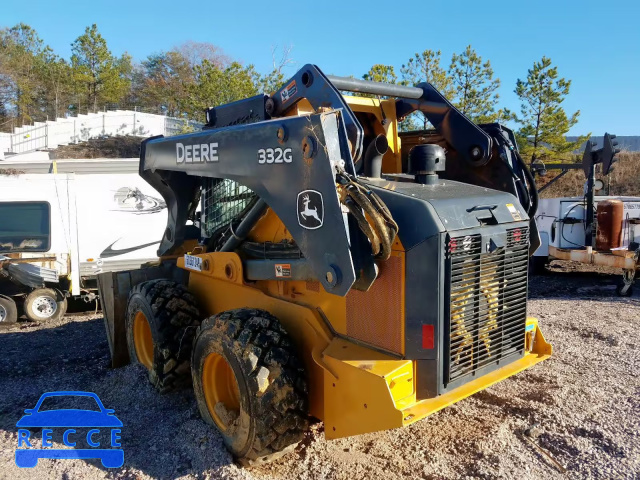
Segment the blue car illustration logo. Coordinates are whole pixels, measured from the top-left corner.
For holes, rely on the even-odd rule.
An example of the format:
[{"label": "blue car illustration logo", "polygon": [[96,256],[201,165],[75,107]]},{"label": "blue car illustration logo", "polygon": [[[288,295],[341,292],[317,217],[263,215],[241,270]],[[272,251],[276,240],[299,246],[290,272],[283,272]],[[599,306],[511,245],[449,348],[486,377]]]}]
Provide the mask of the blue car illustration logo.
[{"label": "blue car illustration logo", "polygon": [[[95,393],[76,391],[47,392],[41,396],[34,408],[25,410],[25,415],[17,422],[18,432],[18,448],[15,455],[15,462],[18,467],[27,468],[35,467],[39,458],[60,459],[100,459],[104,468],[118,468],[124,464],[124,452],[120,443],[120,438],[122,423],[114,414],[114,409],[106,409]],[[88,400],[95,400],[98,409],[59,408],[50,410],[41,409],[43,402],[54,400],[56,404],[67,401]],[[65,429],[60,438],[65,446],[73,448],[55,449],[52,444],[54,428],[59,435],[59,429]],[[42,448],[33,448],[31,443],[36,437],[30,429],[41,429]],[[104,448],[104,430],[108,430],[109,445],[112,448]],[[78,441],[84,441],[90,448],[74,448]],[[89,429],[86,433],[76,429]]]}]

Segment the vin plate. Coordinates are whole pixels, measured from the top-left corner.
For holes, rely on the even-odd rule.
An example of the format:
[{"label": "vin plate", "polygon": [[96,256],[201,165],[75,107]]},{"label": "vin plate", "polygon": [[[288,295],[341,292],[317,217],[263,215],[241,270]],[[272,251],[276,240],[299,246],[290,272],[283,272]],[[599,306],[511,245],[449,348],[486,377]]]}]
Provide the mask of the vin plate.
[{"label": "vin plate", "polygon": [[184,256],[184,260],[185,268],[192,270],[198,271],[202,271],[202,258],[186,254]]}]

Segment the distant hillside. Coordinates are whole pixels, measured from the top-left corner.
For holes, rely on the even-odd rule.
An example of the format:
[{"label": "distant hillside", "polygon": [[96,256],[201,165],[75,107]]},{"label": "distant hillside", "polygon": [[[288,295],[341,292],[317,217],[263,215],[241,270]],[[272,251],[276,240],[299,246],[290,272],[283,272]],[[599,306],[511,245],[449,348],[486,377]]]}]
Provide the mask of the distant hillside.
[{"label": "distant hillside", "polygon": [[99,158],[132,158],[139,157],[142,138],[135,136],[115,136],[90,140],[76,144],[71,144],[58,147],[53,152],[54,158],[63,159],[73,159],[78,158],[82,159]]},{"label": "distant hillside", "polygon": [[[632,152],[640,152],[640,136],[617,136],[616,139],[619,143],[619,146],[622,150]],[[603,143],[603,136],[591,136],[590,139],[597,141],[597,147],[602,147]],[[578,140],[578,136],[569,136],[565,138],[569,141],[574,142]],[[584,146],[583,144],[577,153],[581,154],[584,150]]]},{"label": "distant hillside", "polygon": [[[605,191],[602,193],[608,193],[612,195],[617,195],[640,196],[640,152],[623,152],[619,154],[619,160],[614,165],[613,169],[608,178],[597,174],[597,178],[601,178],[605,185]],[[582,196],[585,180],[584,172],[581,170],[570,171],[540,195],[544,198],[548,198],[570,196]],[[549,170],[548,176],[541,178],[537,177],[536,180],[539,189],[560,173],[558,170]]]}]

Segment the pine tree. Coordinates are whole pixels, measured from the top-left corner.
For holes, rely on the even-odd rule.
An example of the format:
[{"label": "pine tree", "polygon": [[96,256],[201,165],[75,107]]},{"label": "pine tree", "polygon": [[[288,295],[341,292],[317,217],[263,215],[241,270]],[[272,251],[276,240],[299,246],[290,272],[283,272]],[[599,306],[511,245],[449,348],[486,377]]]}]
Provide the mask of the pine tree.
[{"label": "pine tree", "polygon": [[455,88],[455,92],[453,104],[464,114],[476,123],[485,123],[498,120],[504,112],[495,110],[499,97],[497,90],[500,85],[500,80],[493,77],[494,73],[489,60],[484,63],[482,59],[470,45],[460,54],[453,54],[449,70],[449,74],[453,81]]},{"label": "pine tree", "polygon": [[96,24],[85,29],[85,33],[77,38],[72,45],[72,57],[71,61],[74,72],[75,80],[79,88],[86,93],[87,107],[96,111],[99,103],[117,103],[126,96],[130,87],[130,76],[132,68],[130,56],[125,53],[119,58],[114,57],[109,50],[106,41],[98,31]]},{"label": "pine tree", "polygon": [[526,80],[517,80],[515,92],[521,100],[521,116],[514,118],[521,126],[517,133],[519,146],[523,157],[530,159],[532,163],[537,159],[552,159],[560,157],[578,148],[589,136],[580,137],[576,142],[568,142],[565,137],[570,128],[578,122],[579,110],[568,117],[561,105],[565,98],[569,93],[571,81],[558,77],[557,67],[552,66],[552,60],[543,56],[540,62],[534,62],[533,68],[529,69]]},{"label": "pine tree", "polygon": [[[428,82],[442,94],[445,98],[450,99],[454,96],[455,92],[452,79],[440,65],[441,55],[441,50],[435,51],[427,49],[421,53],[416,53],[407,63],[402,65],[401,69],[402,79],[402,84],[410,86],[414,86],[421,82]],[[404,126],[411,130],[419,128],[427,129],[429,125],[427,118],[420,112],[416,112],[405,121]]]},{"label": "pine tree", "polygon": [[397,83],[397,75],[395,74],[394,67],[392,66],[380,64],[374,64],[368,72],[363,75],[364,80],[393,84]]},{"label": "pine tree", "polygon": [[252,96],[258,93],[256,82],[257,73],[252,65],[245,67],[237,62],[233,62],[224,69],[204,59],[203,63],[194,67],[195,81],[193,85],[189,86],[189,97],[190,101],[187,112],[192,118],[202,118],[202,113],[206,108],[221,105]]},{"label": "pine tree", "polygon": [[36,31],[28,25],[21,23],[11,28],[0,30],[0,85],[1,89],[0,96],[6,105],[12,105],[19,124],[41,119],[39,108],[38,94],[40,89],[40,71],[43,60],[43,55],[45,48],[43,41],[38,36]]},{"label": "pine tree", "polygon": [[48,118],[53,119],[64,116],[64,115],[72,101],[71,98],[73,85],[70,65],[63,59],[54,53],[52,49],[46,47],[43,56],[43,61],[40,67],[40,77],[42,84],[42,91],[40,95],[41,102],[43,102],[42,109],[46,114]]}]

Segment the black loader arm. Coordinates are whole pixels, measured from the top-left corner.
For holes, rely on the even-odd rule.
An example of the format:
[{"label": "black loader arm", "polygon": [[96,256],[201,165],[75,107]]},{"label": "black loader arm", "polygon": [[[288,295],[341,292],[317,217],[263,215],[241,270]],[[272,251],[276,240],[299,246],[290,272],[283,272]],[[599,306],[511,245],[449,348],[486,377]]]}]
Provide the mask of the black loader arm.
[{"label": "black loader arm", "polygon": [[181,244],[185,236],[185,224],[190,205],[201,183],[201,177],[223,178],[233,180],[253,190],[278,216],[292,236],[317,278],[327,291],[339,295],[346,295],[356,279],[345,221],[335,184],[336,166],[343,165],[345,156],[340,147],[348,142],[340,110],[325,113],[296,117],[288,117],[256,123],[209,130],[181,136],[152,138],[145,141],[142,147],[140,173],[166,200],[169,212],[169,220],[158,254],[163,255]]},{"label": "black loader arm", "polygon": [[343,123],[346,130],[351,156],[354,162],[361,158],[363,147],[363,129],[354,114],[348,106],[337,88],[332,83],[329,77],[325,76],[316,65],[306,64],[276,92],[270,97],[267,110],[268,114],[275,117],[280,116],[299,101],[305,98],[318,113],[324,109],[340,109],[343,113]]}]

